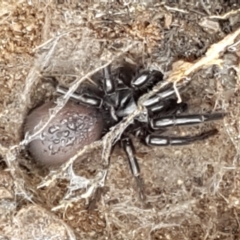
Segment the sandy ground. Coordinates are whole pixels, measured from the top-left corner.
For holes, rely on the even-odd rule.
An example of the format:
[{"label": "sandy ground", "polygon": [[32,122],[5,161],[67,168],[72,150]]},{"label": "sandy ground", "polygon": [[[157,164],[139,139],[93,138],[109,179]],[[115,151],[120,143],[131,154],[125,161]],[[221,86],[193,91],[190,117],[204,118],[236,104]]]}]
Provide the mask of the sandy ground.
[{"label": "sandy ground", "polygon": [[[0,240],[55,239],[148,239],[161,240],[182,239],[227,240],[240,239],[240,228],[239,224],[240,212],[240,173],[239,168],[240,144],[240,75],[239,71],[240,43],[240,4],[238,0],[192,1],[134,1],[119,0],[111,1],[44,0],[40,1],[30,0],[1,0],[0,5],[0,200]],[[139,188],[131,174],[123,150],[117,145],[111,154],[110,165],[106,166],[112,143],[135,116],[141,112],[141,108],[124,122],[117,126],[100,141],[94,143],[81,151],[67,164],[57,169],[40,169],[25,149],[29,138],[23,136],[23,127],[25,119],[30,110],[44,102],[58,99],[58,108],[64,104],[64,99],[57,96],[53,82],[46,76],[54,76],[59,83],[68,87],[72,86],[72,91],[107,64],[118,65],[123,61],[127,61],[148,69],[158,69],[164,72],[167,81],[176,83],[187,77],[191,82],[187,92],[180,93],[181,99],[189,103],[189,113],[198,113],[220,111],[228,113],[223,120],[194,127],[171,128],[166,134],[184,135],[195,134],[215,128],[219,131],[217,135],[201,142],[182,147],[147,147],[135,139],[136,155],[139,161],[146,197],[144,202],[139,199]],[[157,85],[155,90],[163,86]]]}]

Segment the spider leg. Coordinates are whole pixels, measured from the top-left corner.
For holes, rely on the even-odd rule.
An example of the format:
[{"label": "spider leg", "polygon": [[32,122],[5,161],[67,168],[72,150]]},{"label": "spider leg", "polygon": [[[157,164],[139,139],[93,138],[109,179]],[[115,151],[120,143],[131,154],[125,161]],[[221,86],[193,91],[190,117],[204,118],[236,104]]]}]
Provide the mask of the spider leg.
[{"label": "spider leg", "polygon": [[[100,97],[95,94],[91,94],[90,92],[86,93],[78,93],[74,92],[70,94],[70,96],[71,98],[89,106],[96,107],[100,108],[102,105],[104,100]],[[115,91],[115,87],[114,82],[111,76],[110,65],[107,66],[107,67],[103,69],[103,88],[104,92],[108,95],[113,93]],[[57,86],[56,90],[57,92],[58,93],[64,95],[70,90],[62,86]]]},{"label": "spider leg", "polygon": [[144,187],[143,181],[141,177],[140,176],[140,168],[136,157],[135,156],[135,149],[131,139],[128,137],[126,137],[121,140],[122,146],[127,156],[127,157],[132,174],[134,176],[138,187],[140,199],[144,201],[145,200]]},{"label": "spider leg", "polygon": [[[204,123],[203,122],[219,120],[225,116],[225,113],[219,112],[221,113],[201,114],[192,114],[183,116],[177,114],[184,112],[188,106],[184,103],[178,104],[174,98],[173,100],[169,99],[165,105],[165,107],[158,115],[154,114],[155,116],[149,120],[149,125],[150,129],[148,130],[148,134],[144,135],[143,141],[148,145],[162,146],[175,145],[186,145],[196,141],[203,140],[211,136],[216,134],[218,131],[215,129],[193,136],[176,137],[172,137],[162,136],[161,134],[166,128],[174,126],[185,126]],[[161,131],[158,133],[153,133],[153,131]]]},{"label": "spider leg", "polygon": [[[175,87],[174,89],[173,84],[170,84],[160,91],[156,93],[153,97],[151,97],[144,102],[143,105],[149,109],[151,110],[151,108],[156,106],[156,104],[161,104],[161,102],[167,99],[171,98],[175,98],[177,97]],[[179,91],[183,92],[186,88],[188,85],[190,83],[186,81],[178,86],[177,85],[178,91]]]},{"label": "spider leg", "polygon": [[167,89],[163,92],[159,93],[152,97],[146,100],[143,104],[143,105],[149,109],[151,109],[151,107],[156,105],[157,104],[161,103],[164,99],[166,99],[170,98],[176,94],[174,89],[170,88],[168,89]]},{"label": "spider leg", "polygon": [[137,90],[139,90],[148,87],[157,83],[158,82],[163,80],[163,75],[160,71],[154,70],[150,71],[145,71],[141,72],[138,76],[133,79],[130,84],[131,84],[131,87]]},{"label": "spider leg", "polygon": [[[99,97],[97,97],[89,93],[85,93],[79,94],[74,92],[70,94],[70,96],[71,98],[89,106],[96,107],[100,108],[102,106],[103,100]],[[57,86],[56,92],[60,94],[65,95],[68,91],[68,89],[64,87],[60,86]]]},{"label": "spider leg", "polygon": [[[96,94],[90,92],[90,91],[87,93],[78,93],[74,92],[70,94],[70,97],[73,99],[78,101],[83,104],[94,107],[100,108],[102,105],[104,101],[104,98],[101,97],[96,95]],[[105,93],[109,96],[115,92],[115,86],[114,81],[111,75],[111,71],[110,66],[109,64],[107,67],[103,69],[103,89]],[[57,86],[56,90],[57,92],[58,93],[64,95],[68,92],[68,89],[62,86]],[[108,107],[110,108],[110,112],[113,112],[114,110],[114,106],[112,105],[117,105],[113,103],[113,104],[108,103],[107,106]],[[111,101],[113,99],[117,101],[119,97],[117,96],[113,96],[115,97],[110,97]]]},{"label": "spider leg", "polygon": [[154,146],[174,146],[187,145],[193,143],[191,142],[199,141],[203,140],[218,133],[219,132],[215,129],[211,130],[200,134],[198,135],[193,136],[175,137],[171,137],[163,136],[155,134],[150,134],[145,137],[145,142],[147,145]]},{"label": "spider leg", "polygon": [[208,121],[213,121],[222,119],[225,115],[225,113],[223,113],[219,112],[221,113],[202,114],[194,114],[182,116],[180,115],[176,115],[170,116],[172,115],[166,116],[162,116],[150,119],[150,127],[155,130],[162,128],[174,126],[179,126],[190,125],[199,124]]},{"label": "spider leg", "polygon": [[111,75],[111,69],[109,64],[106,68],[103,68],[103,78],[104,76],[103,83],[103,88],[105,93],[107,94],[111,94],[115,92],[115,86],[114,81]]},{"label": "spider leg", "polygon": [[[185,112],[187,109],[187,104],[183,102],[179,104],[177,103],[177,99],[168,99],[164,101],[163,101],[155,106],[150,110],[148,108],[148,115],[150,119],[163,116],[163,115],[167,115],[178,114]],[[137,119],[135,119],[135,121],[134,126],[130,125],[130,130],[135,136],[139,138],[144,142],[145,136],[154,132],[158,134],[160,134],[166,131],[168,129],[160,128],[156,130],[152,129],[148,124],[145,124],[149,121],[146,122],[142,122]]]},{"label": "spider leg", "polygon": [[138,177],[140,173],[140,170],[138,162],[135,156],[135,149],[131,139],[128,137],[122,139],[122,145],[125,152],[127,156],[130,168],[132,173],[134,177]]},{"label": "spider leg", "polygon": [[[153,97],[151,97],[144,102],[143,105],[149,109],[153,108],[158,104],[159,104],[165,100],[172,98],[176,98],[176,92],[172,86],[168,86],[167,88],[161,91],[156,93]],[[178,88],[179,91],[183,91],[186,87],[186,85],[180,85]]]},{"label": "spider leg", "polygon": [[183,102],[179,103],[177,103],[177,99],[166,99],[168,100],[161,101],[161,102],[151,106],[148,109],[151,115],[156,116],[161,116],[162,114],[166,115],[170,115],[182,113],[186,111],[188,106],[187,105],[187,104]]}]

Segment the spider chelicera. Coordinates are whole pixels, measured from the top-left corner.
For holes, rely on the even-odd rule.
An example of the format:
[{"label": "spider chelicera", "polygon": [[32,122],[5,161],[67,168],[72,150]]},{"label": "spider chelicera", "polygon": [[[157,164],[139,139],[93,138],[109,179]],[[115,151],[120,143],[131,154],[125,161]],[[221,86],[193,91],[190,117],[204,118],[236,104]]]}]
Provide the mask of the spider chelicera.
[{"label": "spider chelicera", "polygon": [[[187,108],[187,104],[183,102],[178,105],[176,93],[172,85],[158,92],[152,97],[143,103],[147,110],[146,116],[142,118],[137,118],[123,133],[120,140],[121,145],[125,151],[133,175],[139,182],[140,174],[140,170],[135,153],[134,146],[131,137],[132,134],[141,139],[144,144],[151,146],[173,146],[190,144],[196,141],[203,140],[217,133],[217,129],[213,129],[194,136],[175,136],[177,137],[164,136],[163,134],[169,127],[176,126],[184,126],[203,123],[204,122],[218,120],[223,118],[225,114],[220,112],[201,114],[182,114]],[[82,104],[90,106],[101,110],[105,124],[105,130],[104,132],[130,114],[137,108],[138,99],[158,82],[163,81],[163,75],[160,71],[152,70],[137,71],[130,67],[126,66],[120,67],[111,72],[111,65],[103,69],[103,74],[97,79],[95,87],[83,88],[79,92],[72,93],[70,97]],[[57,92],[64,95],[68,90],[61,86],[57,86]],[[187,86],[180,86],[179,91],[185,90]]]}]

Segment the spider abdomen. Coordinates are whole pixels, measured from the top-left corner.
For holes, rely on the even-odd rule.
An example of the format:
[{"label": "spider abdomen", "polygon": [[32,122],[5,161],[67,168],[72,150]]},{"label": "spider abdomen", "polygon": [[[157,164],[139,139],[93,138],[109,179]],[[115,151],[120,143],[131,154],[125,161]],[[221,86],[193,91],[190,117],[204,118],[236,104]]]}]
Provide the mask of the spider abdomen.
[{"label": "spider abdomen", "polygon": [[[57,114],[36,138],[29,143],[29,150],[34,159],[39,163],[46,166],[60,165],[76,154],[76,152],[86,145],[87,145],[101,138],[103,127],[103,119],[101,114],[96,109],[76,104],[72,102],[68,102]],[[27,117],[24,131],[25,133],[29,132],[30,135],[34,133],[35,127],[42,121],[43,123],[47,121],[49,117],[49,109],[54,108],[54,102],[49,102],[36,109]]]}]

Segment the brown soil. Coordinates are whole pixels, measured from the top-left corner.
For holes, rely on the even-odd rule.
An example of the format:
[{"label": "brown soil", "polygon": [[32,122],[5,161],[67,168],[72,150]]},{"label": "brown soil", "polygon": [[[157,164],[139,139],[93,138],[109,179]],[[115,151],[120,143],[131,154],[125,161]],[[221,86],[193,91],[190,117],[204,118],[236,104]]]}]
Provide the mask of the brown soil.
[{"label": "brown soil", "polygon": [[[238,0],[190,1],[164,1],[146,0],[136,1],[118,0],[112,1],[48,0],[1,0],[0,5],[0,190],[0,240],[31,239],[128,239],[175,240],[188,239],[221,240],[240,239],[240,180],[239,162],[240,158],[240,60],[240,4]],[[167,134],[183,135],[195,134],[214,127],[220,131],[217,135],[206,140],[183,147],[167,147],[161,148],[144,146],[136,138],[134,141],[144,183],[145,201],[139,199],[139,188],[131,174],[123,150],[117,146],[111,154],[110,165],[106,166],[112,143],[124,130],[134,117],[142,111],[140,101],[138,110],[122,123],[114,128],[100,141],[94,143],[80,151],[65,165],[57,169],[44,169],[37,166],[28,154],[25,147],[30,138],[23,136],[23,125],[29,111],[35,107],[53,99],[59,104],[51,113],[52,118],[65,102],[65,98],[58,97],[55,91],[55,83],[47,76],[54,76],[60,84],[77,89],[82,81],[88,81],[94,73],[110,63],[117,66],[124,61],[143,66],[147,69],[158,69],[164,72],[167,81],[181,84],[182,79],[187,77],[191,82],[188,90],[179,96],[189,103],[189,112],[194,113],[221,111],[228,113],[224,120],[193,127],[173,128]],[[164,87],[159,84],[154,90]],[[154,93],[150,92],[143,99]]]}]

